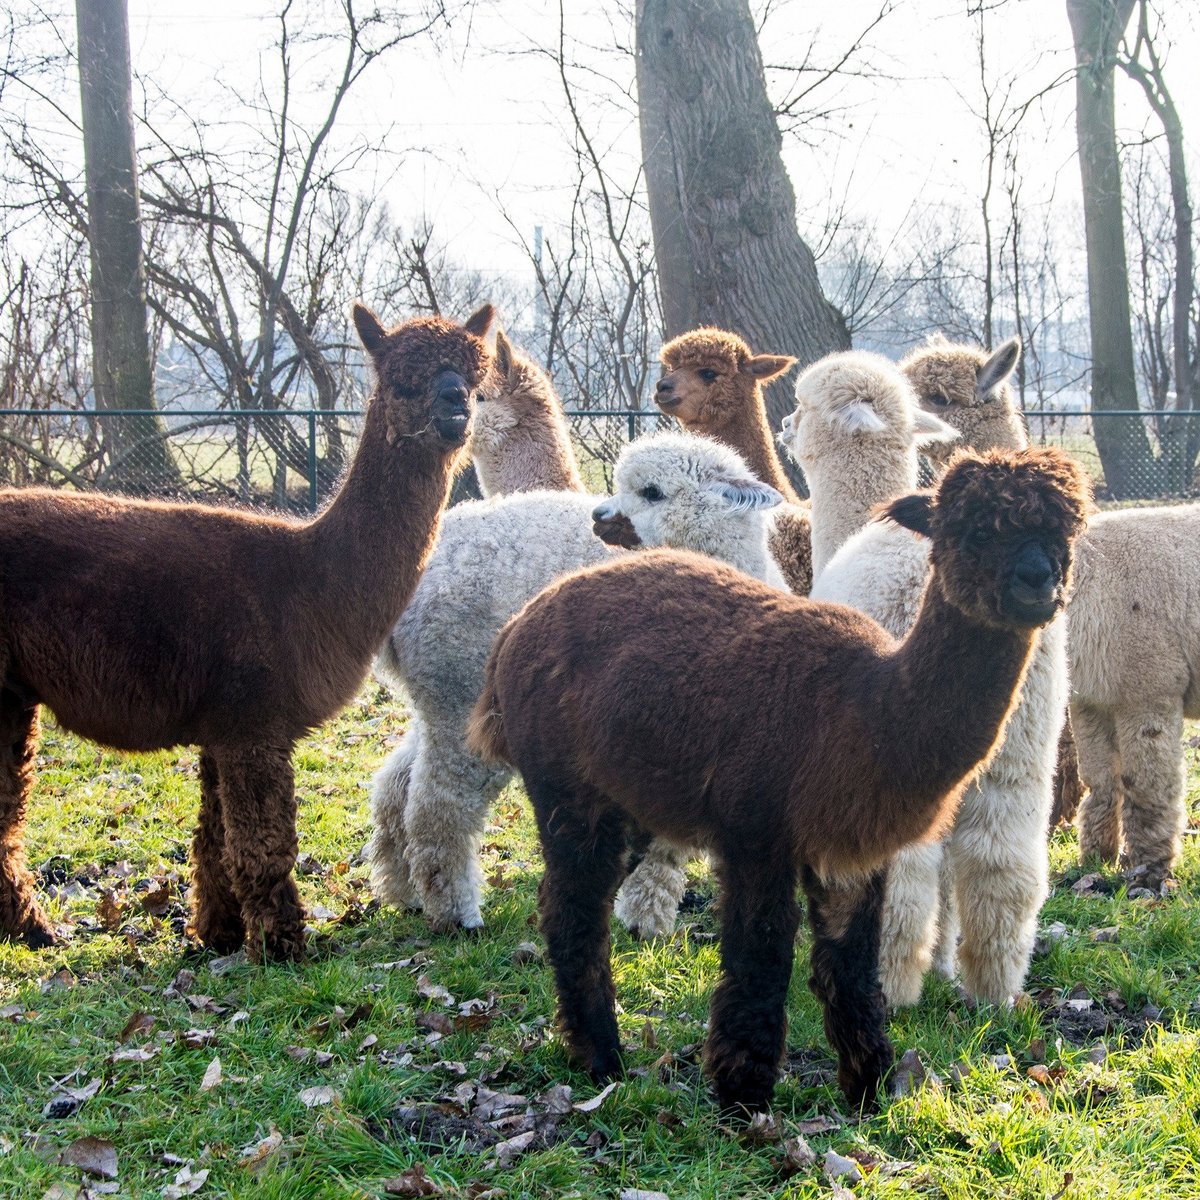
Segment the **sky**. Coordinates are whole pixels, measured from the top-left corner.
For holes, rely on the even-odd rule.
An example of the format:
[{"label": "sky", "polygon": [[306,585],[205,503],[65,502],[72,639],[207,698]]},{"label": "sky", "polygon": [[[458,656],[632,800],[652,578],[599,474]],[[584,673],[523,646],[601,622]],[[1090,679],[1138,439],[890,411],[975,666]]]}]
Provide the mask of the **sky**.
[{"label": "sky", "polygon": [[[424,37],[408,44],[364,75],[338,121],[338,145],[371,147],[355,181],[362,191],[382,191],[394,216],[406,223],[428,220],[455,259],[485,271],[521,272],[526,262],[501,208],[524,237],[538,224],[550,229],[567,214],[574,173],[562,94],[551,59],[535,50],[553,46],[558,36],[559,7],[539,0],[475,0],[438,35],[436,48]],[[965,0],[901,0],[870,34],[860,77],[846,79],[820,93],[833,115],[802,138],[785,138],[785,158],[796,190],[801,230],[814,239],[832,207],[842,206],[886,242],[915,205],[973,204],[982,180],[981,126],[971,110],[980,104],[979,66]],[[257,0],[129,0],[133,69],[188,113],[222,126],[233,142],[242,127],[229,90],[248,96],[274,73],[275,4]],[[584,100],[583,111],[615,176],[632,179],[638,160],[630,22],[611,1],[563,0],[571,76]],[[988,75],[993,81],[1017,72],[1020,93],[1034,92],[1070,70],[1070,36],[1064,0],[1009,0],[987,19]],[[880,0],[775,0],[761,37],[765,61],[783,67],[800,62],[811,45],[817,63],[834,62],[878,13]],[[1068,215],[1078,202],[1078,172],[1074,157],[1073,92],[1069,79],[1029,115],[1024,171],[1029,197],[1051,197]],[[1189,137],[1193,191],[1200,185],[1200,73],[1186,67],[1200,60],[1200,5],[1169,0],[1172,39],[1166,70]],[[340,64],[301,45],[295,52],[302,71],[297,111],[319,112],[323,86]],[[1147,124],[1146,106],[1132,84],[1119,81],[1121,124],[1131,134]],[[296,0],[295,11],[318,17],[336,12],[334,0]],[[73,38],[72,7],[61,4],[63,32]],[[68,153],[75,135],[64,120],[58,132]],[[777,93],[785,77],[773,70],[770,83]]]}]

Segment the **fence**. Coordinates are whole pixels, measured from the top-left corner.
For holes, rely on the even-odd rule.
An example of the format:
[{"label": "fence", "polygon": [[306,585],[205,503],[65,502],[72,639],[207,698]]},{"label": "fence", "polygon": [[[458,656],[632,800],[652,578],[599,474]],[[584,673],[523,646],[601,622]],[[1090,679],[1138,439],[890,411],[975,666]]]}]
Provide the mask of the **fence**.
[{"label": "fence", "polygon": [[[93,411],[0,409],[0,482],[184,496],[301,512],[314,511],[333,488],[352,453],[362,413],[352,410],[211,411],[195,410],[97,412]],[[1025,413],[1032,443],[1064,447],[1090,471],[1102,499],[1107,491],[1095,434],[1100,422],[1112,422],[1107,433],[1147,439],[1158,454],[1162,444],[1160,415],[1140,412],[1094,414],[1045,410]],[[611,486],[612,466],[624,443],[670,423],[655,410],[567,409],[586,483],[599,492]],[[1190,499],[1199,495],[1194,468],[1176,475],[1185,482],[1167,486],[1158,458],[1143,464],[1144,478],[1133,477],[1132,493],[1151,499]]]}]

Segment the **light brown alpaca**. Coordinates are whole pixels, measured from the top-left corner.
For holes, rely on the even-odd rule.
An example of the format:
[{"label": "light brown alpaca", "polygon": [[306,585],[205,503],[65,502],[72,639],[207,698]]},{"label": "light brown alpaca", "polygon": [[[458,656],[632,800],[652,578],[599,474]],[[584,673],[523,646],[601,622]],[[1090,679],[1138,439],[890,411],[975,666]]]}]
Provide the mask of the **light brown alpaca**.
[{"label": "light brown alpaca", "polygon": [[770,547],[792,591],[806,596],[812,585],[811,515],[808,506],[791,486],[776,454],[762,390],[764,385],[790,369],[797,361],[790,356],[754,355],[744,340],[734,334],[715,328],[702,328],[685,333],[667,343],[659,354],[664,370],[656,389],[656,404],[689,431],[721,441],[737,451],[757,477],[780,492],[787,502],[776,512]]},{"label": "light brown alpaca", "polygon": [[294,742],[338,711],[358,689],[373,656],[410,598],[433,543],[453,468],[467,437],[474,393],[486,372],[491,356],[483,340],[494,316],[488,304],[461,327],[439,318],[419,318],[386,332],[370,310],[356,304],[353,318],[377,375],[354,460],[336,497],[310,524],[220,508],[33,490],[0,491],[0,931],[38,948],[54,942],[53,930],[33,899],[33,880],[24,863],[23,833],[40,704],[50,708],[64,728],[117,750],[144,751],[191,743],[201,746],[199,824],[193,842],[193,931],[203,944],[227,952],[244,943],[253,957],[289,960],[304,950],[303,915],[292,874],[297,849],[291,756]]},{"label": "light brown alpaca", "polygon": [[568,1049],[597,1078],[620,1072],[620,1058],[609,950],[609,919],[631,829],[711,849],[721,882],[722,977],[713,1000],[706,1060],[721,1108],[757,1111],[768,1105],[785,1041],[785,1006],[799,916],[794,893],[801,882],[808,894],[814,938],[811,986],[824,1005],[826,1033],[839,1056],[839,1081],[852,1106],[870,1105],[892,1057],[878,975],[879,927],[885,864],[902,846],[943,831],[968,780],[997,746],[1040,628],[1061,611],[1068,590],[1073,542],[1082,527],[1090,488],[1080,468],[1058,450],[963,456],[952,463],[936,491],[898,498],[884,511],[892,520],[929,538],[932,573],[917,621],[902,643],[858,611],[781,593],[711,560],[671,551],[648,551],[568,575],[538,595],[502,630],[492,649],[467,741],[476,754],[520,769],[537,818],[546,868],[538,899]]},{"label": "light brown alpaca", "polygon": [[484,497],[539,490],[583,492],[584,488],[562,406],[549,377],[528,357],[516,351],[502,331],[496,333],[494,366],[481,388],[469,446]]}]

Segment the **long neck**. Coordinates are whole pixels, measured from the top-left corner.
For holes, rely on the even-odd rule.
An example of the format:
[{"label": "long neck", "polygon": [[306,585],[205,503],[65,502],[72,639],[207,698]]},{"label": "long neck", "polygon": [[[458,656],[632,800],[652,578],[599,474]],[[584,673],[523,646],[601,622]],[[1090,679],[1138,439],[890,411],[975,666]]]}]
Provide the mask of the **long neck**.
[{"label": "long neck", "polygon": [[812,546],[814,578],[818,576],[839,548],[870,521],[876,506],[917,488],[918,468],[916,449],[911,447],[870,447],[864,439],[863,446],[851,446],[846,455],[829,455],[805,464],[806,477],[809,481],[812,501]]},{"label": "long neck", "polygon": [[772,440],[761,388],[755,385],[751,403],[744,410],[731,414],[729,418],[714,427],[694,430],[728,445],[740,454],[756,477],[773,487],[792,503],[801,503],[800,498],[784,473]]},{"label": "long neck", "polygon": [[584,488],[565,419],[547,408],[524,414],[518,424],[498,439],[478,443],[473,448],[473,456],[482,491],[486,497],[535,490],[568,491],[583,492]]},{"label": "long neck", "polygon": [[731,519],[724,522],[721,530],[729,534],[721,543],[708,551],[711,555],[764,582],[787,591],[787,584],[770,550],[768,539],[769,523],[765,513],[747,514],[741,520]]},{"label": "long neck", "polygon": [[973,620],[945,599],[935,574],[928,583],[917,620],[908,637],[892,654],[879,661],[864,689],[877,726],[868,733],[878,760],[880,777],[900,800],[887,806],[888,830],[880,830],[881,839],[895,838],[897,846],[922,837],[937,818],[946,797],[987,758],[1000,736],[1017,697],[1038,631],[1002,629]]},{"label": "long neck", "polygon": [[340,491],[321,516],[304,530],[304,602],[310,611],[326,616],[329,636],[339,642],[349,657],[360,656],[364,664],[387,635],[410,598],[437,535],[440,513],[446,502],[456,455],[426,435],[399,439],[395,447],[386,441],[384,414],[378,402],[369,406],[357,452]]}]

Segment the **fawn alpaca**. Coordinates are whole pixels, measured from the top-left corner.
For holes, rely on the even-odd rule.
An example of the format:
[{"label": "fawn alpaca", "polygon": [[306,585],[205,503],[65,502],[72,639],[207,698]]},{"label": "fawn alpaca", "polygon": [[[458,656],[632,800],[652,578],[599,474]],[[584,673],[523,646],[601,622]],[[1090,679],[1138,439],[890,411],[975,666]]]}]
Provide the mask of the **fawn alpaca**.
[{"label": "fawn alpaca", "polygon": [[814,933],[811,987],[824,1005],[826,1034],[838,1054],[840,1086],[854,1106],[870,1103],[892,1058],[877,965],[884,864],[901,846],[944,830],[967,778],[994,752],[1038,632],[1064,605],[1074,540],[1083,524],[1088,488],[1081,470],[1057,450],[958,458],[935,492],[900,497],[885,510],[893,520],[930,538],[933,571],[920,616],[907,639],[898,643],[869,618],[851,609],[789,596],[698,556],[654,550],[569,575],[531,601],[500,633],[488,662],[484,689],[472,715],[469,744],[482,756],[520,769],[535,811],[546,864],[540,892],[541,923],[557,984],[560,1018],[571,1053],[599,1079],[620,1071],[609,949],[609,917],[631,825],[679,843],[704,843],[713,855],[721,886],[722,976],[713,1000],[705,1062],[722,1109],[760,1110],[769,1103],[786,1033],[785,1002],[799,917],[794,890],[804,884]]}]

